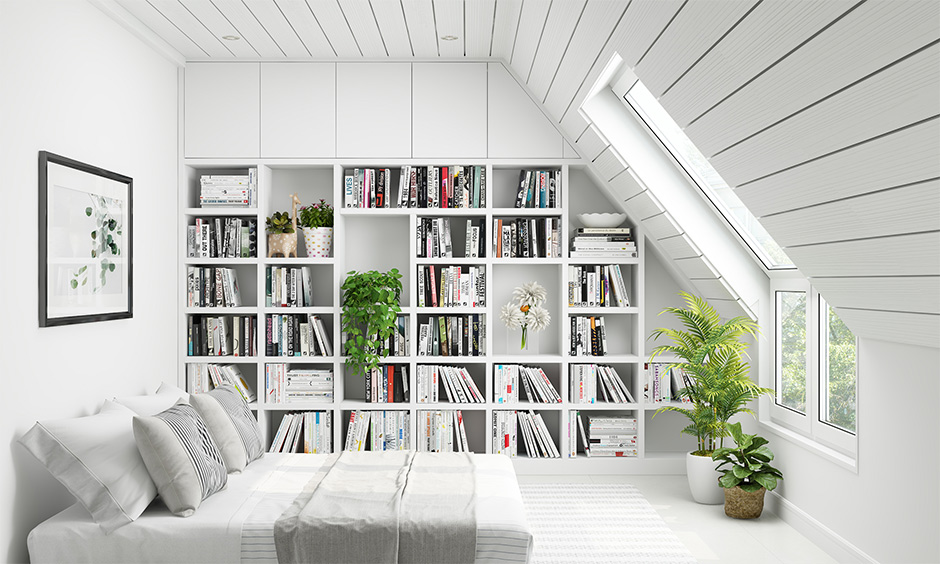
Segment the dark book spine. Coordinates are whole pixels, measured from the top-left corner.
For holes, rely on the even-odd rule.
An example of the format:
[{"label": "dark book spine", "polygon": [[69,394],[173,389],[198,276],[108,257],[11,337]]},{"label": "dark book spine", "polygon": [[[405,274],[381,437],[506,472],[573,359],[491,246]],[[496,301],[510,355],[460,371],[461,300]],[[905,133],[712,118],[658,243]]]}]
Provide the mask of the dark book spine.
[{"label": "dark book spine", "polygon": [[365,388],[365,401],[368,403],[373,401],[371,392],[372,386],[372,370],[368,368],[365,372],[364,384]]},{"label": "dark book spine", "polygon": [[520,174],[518,188],[515,202],[514,207],[519,208],[525,207],[527,186],[526,175],[526,170],[520,170]]}]

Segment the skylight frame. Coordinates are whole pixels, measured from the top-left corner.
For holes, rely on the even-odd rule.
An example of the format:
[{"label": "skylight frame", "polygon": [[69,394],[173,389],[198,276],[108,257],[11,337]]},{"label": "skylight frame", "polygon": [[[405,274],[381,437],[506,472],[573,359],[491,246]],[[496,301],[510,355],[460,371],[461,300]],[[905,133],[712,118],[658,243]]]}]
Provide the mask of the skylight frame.
[{"label": "skylight frame", "polygon": [[[775,260],[756,236],[746,226],[741,224],[735,214],[723,200],[717,190],[724,189],[739,202],[732,189],[701,153],[692,141],[688,139],[671,117],[640,81],[633,76],[631,82],[622,92],[621,99],[635,114],[671,158],[712,205],[732,230],[757,259],[766,270],[773,271],[796,270],[796,267],[780,245],[776,243],[742,201],[739,207],[753,223],[789,262],[783,263]],[[643,105],[644,101],[630,95],[638,86],[649,97],[645,103],[655,103],[664,119],[669,119],[673,128],[684,136],[689,147],[701,157],[700,161],[721,181],[724,187],[716,189],[708,181],[687,159],[683,152],[676,149],[662,128]]]}]

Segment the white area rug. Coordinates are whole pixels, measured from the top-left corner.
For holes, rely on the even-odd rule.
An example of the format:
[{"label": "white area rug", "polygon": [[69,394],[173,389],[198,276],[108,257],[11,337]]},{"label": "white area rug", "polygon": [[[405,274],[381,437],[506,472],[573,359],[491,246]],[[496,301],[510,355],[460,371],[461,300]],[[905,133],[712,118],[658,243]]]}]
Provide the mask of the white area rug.
[{"label": "white area rug", "polygon": [[635,486],[623,484],[519,484],[530,525],[535,537],[535,564],[607,563],[616,564],[639,563],[664,564],[697,562],[692,555],[665,523]]}]

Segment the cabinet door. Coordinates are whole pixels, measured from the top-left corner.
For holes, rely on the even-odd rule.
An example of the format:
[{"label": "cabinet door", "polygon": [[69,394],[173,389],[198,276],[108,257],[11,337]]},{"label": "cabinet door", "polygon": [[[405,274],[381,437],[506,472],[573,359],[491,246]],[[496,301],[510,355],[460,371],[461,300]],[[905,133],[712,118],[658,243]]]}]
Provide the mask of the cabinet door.
[{"label": "cabinet door", "polygon": [[188,63],[185,72],[185,95],[184,110],[185,122],[184,153],[186,157],[230,157],[235,158],[259,156],[260,122],[260,63]]},{"label": "cabinet door", "polygon": [[261,63],[261,157],[335,157],[335,63]]},{"label": "cabinet door", "polygon": [[412,97],[411,86],[411,63],[337,63],[336,112],[336,148],[338,157],[367,158],[405,158],[411,156]]},{"label": "cabinet door", "polygon": [[489,63],[488,96],[488,156],[492,158],[561,158],[563,154],[563,138],[556,128],[516,81],[500,63]]},{"label": "cabinet door", "polygon": [[461,159],[486,157],[487,129],[487,72],[486,63],[414,63],[413,68],[413,125],[413,157],[418,158],[452,158]]}]

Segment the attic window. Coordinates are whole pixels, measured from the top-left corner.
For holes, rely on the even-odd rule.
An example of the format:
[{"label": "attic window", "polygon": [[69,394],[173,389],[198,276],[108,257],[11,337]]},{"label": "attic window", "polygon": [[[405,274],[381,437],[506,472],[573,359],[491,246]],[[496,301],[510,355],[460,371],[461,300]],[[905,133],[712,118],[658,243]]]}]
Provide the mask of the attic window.
[{"label": "attic window", "polygon": [[636,81],[623,97],[643,120],[669,152],[768,269],[794,268],[792,262],[739,198],[656,99],[640,81]]}]

